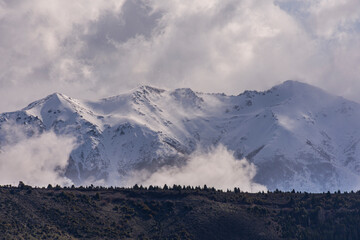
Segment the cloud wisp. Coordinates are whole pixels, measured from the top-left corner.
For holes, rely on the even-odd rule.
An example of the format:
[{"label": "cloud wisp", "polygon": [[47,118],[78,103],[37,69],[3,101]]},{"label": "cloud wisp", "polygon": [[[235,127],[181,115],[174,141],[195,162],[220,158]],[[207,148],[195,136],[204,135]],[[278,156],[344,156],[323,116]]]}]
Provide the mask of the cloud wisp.
[{"label": "cloud wisp", "polygon": [[256,166],[245,159],[239,160],[235,159],[233,153],[224,146],[220,145],[208,151],[203,151],[199,150],[190,155],[188,160],[184,166],[165,166],[154,172],[150,172],[146,170],[136,171],[132,172],[126,181],[126,185],[131,186],[135,184],[146,186],[152,185],[155,186],[162,186],[166,184],[171,187],[174,184],[184,186],[206,186],[225,190],[229,189],[231,190],[235,187],[239,187],[242,191],[253,192],[266,191],[266,187],[252,181],[256,174]]},{"label": "cloud wisp", "polygon": [[10,184],[15,185],[20,181],[33,186],[47,186],[48,184],[71,185],[71,180],[65,177],[64,173],[67,166],[70,153],[75,146],[73,138],[64,136],[58,136],[52,131],[40,134],[30,129],[14,124],[10,123],[1,127],[0,132],[2,136],[7,136],[7,138],[2,140],[2,144],[0,151],[0,185]]}]

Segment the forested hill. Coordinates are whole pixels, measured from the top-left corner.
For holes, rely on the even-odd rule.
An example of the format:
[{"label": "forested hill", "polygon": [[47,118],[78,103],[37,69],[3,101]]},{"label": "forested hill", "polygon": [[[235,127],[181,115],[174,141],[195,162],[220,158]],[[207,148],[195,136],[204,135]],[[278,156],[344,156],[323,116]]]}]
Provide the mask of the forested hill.
[{"label": "forested hill", "polygon": [[146,189],[136,186],[132,189],[118,188],[62,188],[58,187],[38,188],[32,188],[21,183],[18,187],[4,186],[0,188],[0,239],[184,239],[360,239],[360,233],[360,192],[354,193],[332,193],[314,194],[295,192],[244,193],[238,190],[225,192],[209,188],[185,188],[178,186],[167,188],[154,188]]}]

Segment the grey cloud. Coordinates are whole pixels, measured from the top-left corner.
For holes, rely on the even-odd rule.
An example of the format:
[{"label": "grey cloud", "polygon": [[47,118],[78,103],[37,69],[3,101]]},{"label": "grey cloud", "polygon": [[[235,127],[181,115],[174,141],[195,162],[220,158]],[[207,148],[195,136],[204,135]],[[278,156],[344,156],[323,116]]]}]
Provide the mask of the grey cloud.
[{"label": "grey cloud", "polygon": [[111,43],[114,41],[119,43],[123,43],[136,36],[141,35],[147,38],[151,37],[152,30],[156,27],[157,21],[161,16],[159,12],[153,13],[150,7],[138,0],[135,1],[127,0],[122,7],[121,12],[111,12],[109,11],[103,14],[95,21],[90,24],[87,33],[81,36],[81,40],[86,43],[86,48],[81,53],[81,57],[87,59],[96,57],[99,53],[104,54],[110,54],[114,51],[116,51],[116,47]]},{"label": "grey cloud", "polygon": [[14,110],[55,91],[79,98],[98,98],[116,94],[140,84],[148,84],[166,88],[189,87],[199,91],[218,92],[237,94],[246,89],[254,89],[263,90],[287,79],[296,79],[316,85],[336,94],[360,101],[357,91],[360,87],[358,63],[360,59],[359,47],[359,4],[357,0],[337,1],[333,0],[303,1],[278,0],[274,1],[260,0],[227,1],[215,0],[186,1],[174,0],[75,1],[71,2],[38,0],[34,1],[2,1],[0,3],[0,43],[0,112]]}]

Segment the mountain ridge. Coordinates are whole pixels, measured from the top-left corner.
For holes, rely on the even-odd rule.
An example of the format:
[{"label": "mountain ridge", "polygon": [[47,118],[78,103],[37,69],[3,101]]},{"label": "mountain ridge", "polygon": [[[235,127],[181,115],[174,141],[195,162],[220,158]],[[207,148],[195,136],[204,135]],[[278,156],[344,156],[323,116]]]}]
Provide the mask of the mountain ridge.
[{"label": "mountain ridge", "polygon": [[[135,169],[148,169],[153,172],[165,165],[186,164],[188,156],[199,147],[207,148],[221,144],[234,153],[235,158],[240,159],[245,157],[257,166],[258,172],[254,180],[272,189],[277,188],[287,190],[294,188],[302,190],[321,191],[357,188],[360,172],[360,150],[357,145],[360,140],[359,128],[360,104],[327,93],[321,89],[305,83],[290,80],[262,92],[254,91],[245,91],[238,95],[230,95],[195,92],[189,88],[167,90],[145,85],[119,95],[94,101],[77,100],[60,93],[54,93],[31,104],[19,111],[0,114],[0,125],[7,121],[12,120],[18,124],[27,124],[42,133],[51,130],[60,135],[71,134],[76,137],[78,145],[71,153],[67,175],[75,184],[82,184],[89,179],[109,184],[121,184],[125,175]],[[116,176],[116,182],[108,182],[109,175]]]}]

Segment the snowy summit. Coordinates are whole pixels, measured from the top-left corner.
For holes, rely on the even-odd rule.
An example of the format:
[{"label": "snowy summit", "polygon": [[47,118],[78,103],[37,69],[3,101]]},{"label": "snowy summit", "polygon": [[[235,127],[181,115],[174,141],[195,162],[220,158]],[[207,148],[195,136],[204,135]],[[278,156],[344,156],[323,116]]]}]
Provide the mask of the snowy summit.
[{"label": "snowy summit", "polygon": [[[96,101],[82,101],[57,93],[32,103],[18,111],[0,114],[0,126],[12,122],[41,133],[53,131],[58,135],[73,135],[77,141],[77,146],[71,153],[65,175],[78,185],[90,181],[108,181],[110,177],[117,176],[121,186],[121,178],[134,169],[146,169],[153,171],[164,165],[182,164],[187,162],[187,157],[199,147],[207,148],[221,144],[233,152],[237,159],[245,158],[256,165],[258,170],[254,180],[270,189],[317,191],[358,189],[360,180],[360,104],[330,94],[313,86],[295,81],[287,81],[264,92],[246,91],[236,96],[195,92],[187,88],[177,89],[170,91],[147,86],[143,86],[129,92]],[[0,136],[0,147],[6,143],[6,136]]]}]

